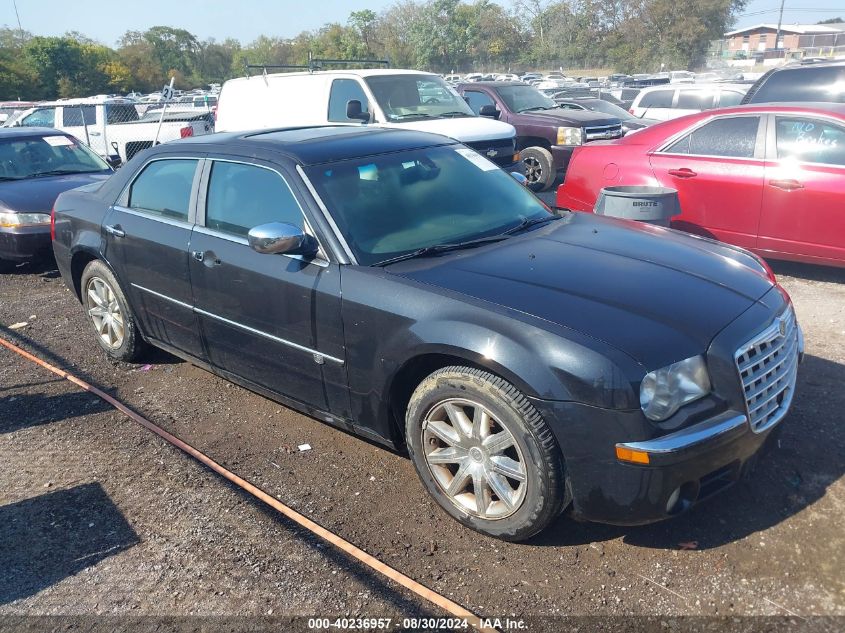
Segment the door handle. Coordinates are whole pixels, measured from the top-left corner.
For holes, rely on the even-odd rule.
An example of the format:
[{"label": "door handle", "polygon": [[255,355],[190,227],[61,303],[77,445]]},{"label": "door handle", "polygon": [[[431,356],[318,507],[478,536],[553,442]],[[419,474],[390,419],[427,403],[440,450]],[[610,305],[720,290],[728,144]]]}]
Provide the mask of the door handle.
[{"label": "door handle", "polygon": [[221,265],[222,261],[211,251],[192,251],[192,255],[195,260],[199,262],[204,262],[208,267]]},{"label": "door handle", "polygon": [[805,188],[800,182],[794,179],[775,179],[769,181],[769,185],[776,188],[786,191],[791,191]]},{"label": "door handle", "polygon": [[679,169],[672,169],[668,170],[668,174],[675,177],[682,178],[691,178],[697,176],[697,173],[692,170],[688,168],[681,168]]},{"label": "door handle", "polygon": [[101,136],[102,134],[100,132],[92,131],[90,133],[89,131],[89,136]]},{"label": "door handle", "polygon": [[125,237],[126,233],[119,225],[104,225],[103,229],[109,234],[120,238]]}]

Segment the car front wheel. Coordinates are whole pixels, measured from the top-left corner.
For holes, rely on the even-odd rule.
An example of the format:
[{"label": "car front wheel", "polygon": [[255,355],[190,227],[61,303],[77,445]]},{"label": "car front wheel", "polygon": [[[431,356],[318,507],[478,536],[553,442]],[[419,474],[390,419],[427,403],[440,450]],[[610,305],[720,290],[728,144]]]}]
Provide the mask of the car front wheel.
[{"label": "car front wheel", "polygon": [[560,450],[552,433],[528,399],[512,385],[500,378],[482,370],[456,366],[438,370],[426,378],[414,391],[407,410],[406,427],[408,449],[420,478],[432,496],[445,511],[465,525],[484,534],[505,540],[518,541],[527,539],[544,529],[560,512],[564,499],[564,470]]},{"label": "car front wheel", "polygon": [[82,302],[89,320],[95,331],[98,343],[111,358],[129,362],[137,360],[145,347],[140,335],[136,321],[127,303],[122,289],[111,271],[103,262],[96,260],[88,264],[83,272],[81,280]]},{"label": "car front wheel", "polygon": [[529,147],[520,151],[528,187],[533,191],[537,192],[545,190],[552,186],[556,177],[556,171],[554,167],[554,161],[550,151],[542,147]]}]

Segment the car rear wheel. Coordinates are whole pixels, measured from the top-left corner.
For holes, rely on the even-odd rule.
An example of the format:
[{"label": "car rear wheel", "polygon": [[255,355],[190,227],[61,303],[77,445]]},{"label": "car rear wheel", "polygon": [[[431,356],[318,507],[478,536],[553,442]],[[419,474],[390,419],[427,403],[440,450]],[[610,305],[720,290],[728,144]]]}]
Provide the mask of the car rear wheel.
[{"label": "car rear wheel", "polygon": [[128,306],[123,291],[113,274],[103,262],[96,260],[88,264],[83,273],[81,280],[82,300],[87,316],[95,331],[98,343],[111,358],[129,362],[136,360],[144,350],[144,343],[140,336],[136,320]]},{"label": "car rear wheel", "polygon": [[512,385],[500,378],[482,370],[455,366],[438,370],[429,376],[417,387],[409,403],[406,419],[406,436],[409,452],[421,481],[442,508],[461,523],[477,531],[503,540],[518,541],[527,539],[544,529],[560,512],[564,499],[564,473],[560,450],[552,433],[528,399]]},{"label": "car rear wheel", "polygon": [[556,177],[556,171],[554,167],[552,154],[546,149],[542,147],[529,147],[520,151],[520,153],[524,168],[524,172],[527,179],[527,184],[532,191],[543,191],[552,186]]}]

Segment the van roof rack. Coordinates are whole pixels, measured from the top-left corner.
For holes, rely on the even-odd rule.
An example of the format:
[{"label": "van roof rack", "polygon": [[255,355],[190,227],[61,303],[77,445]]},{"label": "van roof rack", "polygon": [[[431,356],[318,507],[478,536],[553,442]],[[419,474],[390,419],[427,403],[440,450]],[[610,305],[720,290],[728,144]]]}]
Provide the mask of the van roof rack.
[{"label": "van roof rack", "polygon": [[332,59],[314,58],[309,51],[308,63],[304,65],[270,64],[245,64],[245,68],[247,76],[251,76],[250,69],[260,69],[263,75],[267,75],[268,69],[273,70],[281,69],[290,70],[306,70],[310,72],[318,71],[323,69],[324,65],[356,65],[360,64],[374,66],[381,66],[390,67],[390,62],[386,59]]}]

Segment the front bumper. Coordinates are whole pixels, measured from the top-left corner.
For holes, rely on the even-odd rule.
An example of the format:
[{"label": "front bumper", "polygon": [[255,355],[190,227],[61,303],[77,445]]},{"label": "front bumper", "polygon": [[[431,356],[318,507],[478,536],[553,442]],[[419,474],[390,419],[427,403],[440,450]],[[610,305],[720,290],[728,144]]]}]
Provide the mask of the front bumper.
[{"label": "front bumper", "polygon": [[[640,411],[605,410],[574,403],[533,402],[548,421],[590,419],[589,427],[578,432],[567,424],[551,422],[564,454],[567,478],[574,516],[580,519],[620,525],[635,525],[651,523],[672,517],[728,487],[740,479],[767,441],[781,426],[776,425],[759,434],[752,431],[745,413],[728,410],[677,432],[650,440],[627,442],[621,437],[649,425]],[[616,458],[615,449],[617,445],[648,452],[651,458],[648,465],[623,462]]]},{"label": "front bumper", "polygon": [[51,245],[49,225],[39,225],[14,228],[0,228],[0,259],[16,261],[25,261],[38,258],[50,253]]},{"label": "front bumper", "polygon": [[553,164],[556,170],[561,171],[565,171],[568,165],[574,151],[577,146],[571,145],[552,145],[550,150],[553,158]]}]

